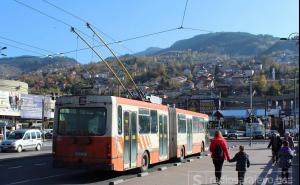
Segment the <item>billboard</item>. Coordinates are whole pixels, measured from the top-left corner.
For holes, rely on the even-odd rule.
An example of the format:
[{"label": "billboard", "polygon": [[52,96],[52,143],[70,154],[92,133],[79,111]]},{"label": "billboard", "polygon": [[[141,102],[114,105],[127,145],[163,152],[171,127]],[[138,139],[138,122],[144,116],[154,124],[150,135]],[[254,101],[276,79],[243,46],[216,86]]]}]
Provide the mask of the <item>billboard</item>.
[{"label": "billboard", "polygon": [[16,92],[2,91],[0,91],[0,115],[5,116],[20,116],[20,94]]},{"label": "billboard", "polygon": [[[50,102],[51,98],[49,97],[38,95],[21,94],[21,109],[20,114],[21,118],[28,119],[42,119],[43,115],[43,107],[44,107],[44,117],[50,118],[51,114]],[[43,106],[43,102],[44,102],[44,106]]]}]

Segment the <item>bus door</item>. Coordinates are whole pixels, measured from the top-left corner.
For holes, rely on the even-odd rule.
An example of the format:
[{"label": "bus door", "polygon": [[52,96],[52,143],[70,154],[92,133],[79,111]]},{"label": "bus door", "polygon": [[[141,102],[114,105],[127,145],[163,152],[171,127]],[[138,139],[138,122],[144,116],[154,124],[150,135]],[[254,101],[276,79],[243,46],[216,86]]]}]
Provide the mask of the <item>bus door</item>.
[{"label": "bus door", "polygon": [[159,158],[161,159],[165,159],[167,157],[168,147],[168,135],[167,116],[163,115],[159,115],[159,156],[160,154]]},{"label": "bus door", "polygon": [[124,169],[127,169],[131,168],[136,167],[137,151],[137,114],[136,112],[132,112],[124,111],[123,115],[124,119]]},{"label": "bus door", "polygon": [[192,149],[193,139],[192,135],[193,137],[192,132],[192,121],[191,119],[187,119],[187,153],[190,153],[188,154],[192,153]]}]

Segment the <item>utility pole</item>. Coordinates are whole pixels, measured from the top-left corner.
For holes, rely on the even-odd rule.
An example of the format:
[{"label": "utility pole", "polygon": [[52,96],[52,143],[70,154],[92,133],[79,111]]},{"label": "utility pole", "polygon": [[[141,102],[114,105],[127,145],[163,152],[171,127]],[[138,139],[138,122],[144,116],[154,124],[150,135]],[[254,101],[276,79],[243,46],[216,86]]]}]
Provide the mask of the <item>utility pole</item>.
[{"label": "utility pole", "polygon": [[250,78],[250,140],[249,144],[250,148],[252,144],[252,121],[253,123],[252,116],[252,81]]},{"label": "utility pole", "polygon": [[266,131],[267,119],[268,121],[267,116],[267,96],[265,96],[265,112],[264,125],[265,129],[264,127],[265,133],[264,132],[265,138],[267,138],[266,135]]},{"label": "utility pole", "polygon": [[296,88],[297,90],[296,83],[296,71],[294,74],[294,101],[293,108],[294,122],[293,128],[296,128],[297,124],[296,111],[296,106],[297,102],[296,97]]},{"label": "utility pole", "polygon": [[45,137],[44,126],[45,110],[44,111],[45,108],[45,99],[44,98],[46,97],[43,97],[42,100],[42,124],[43,138],[43,143],[45,141]]}]

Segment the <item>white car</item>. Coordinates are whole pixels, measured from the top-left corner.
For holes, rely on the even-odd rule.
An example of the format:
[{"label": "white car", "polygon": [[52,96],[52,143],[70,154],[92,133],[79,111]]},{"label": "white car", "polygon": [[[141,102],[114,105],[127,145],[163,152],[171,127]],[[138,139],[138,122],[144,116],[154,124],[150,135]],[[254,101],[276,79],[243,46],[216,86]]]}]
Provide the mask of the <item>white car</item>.
[{"label": "white car", "polygon": [[11,133],[6,140],[2,141],[0,147],[1,151],[14,151],[21,152],[25,149],[34,149],[38,151],[42,149],[41,148],[43,144],[42,137],[42,135],[40,131],[36,129],[29,129],[25,130],[21,129],[23,130],[16,130]]}]

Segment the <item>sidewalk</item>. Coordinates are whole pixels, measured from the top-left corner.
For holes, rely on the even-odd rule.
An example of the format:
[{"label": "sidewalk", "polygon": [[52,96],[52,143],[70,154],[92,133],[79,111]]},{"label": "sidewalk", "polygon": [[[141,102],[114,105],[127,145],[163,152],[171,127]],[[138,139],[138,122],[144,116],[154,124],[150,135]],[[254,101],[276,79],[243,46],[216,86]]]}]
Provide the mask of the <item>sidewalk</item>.
[{"label": "sidewalk", "polygon": [[[126,180],[121,183],[123,185],[141,185],[139,184],[148,185],[199,185],[197,184],[208,185],[215,184],[214,169],[210,156],[206,156],[201,159],[196,159],[190,163],[185,163],[177,167],[171,167],[163,171],[158,171],[150,173],[143,177],[137,177],[133,179]],[[281,184],[280,180],[281,170],[274,164],[270,161],[271,157],[271,151],[267,149],[265,144],[254,144],[251,148],[247,145],[245,145],[246,151],[250,157],[251,166],[246,173],[245,185],[250,185]],[[229,184],[227,185],[237,184],[237,173],[235,170],[235,163],[224,162],[223,171],[223,180],[222,184]],[[230,152],[232,158],[239,148],[233,148]],[[293,172],[295,179],[290,180],[296,181],[296,176],[295,178],[296,172]],[[294,164],[290,171],[294,170]],[[295,160],[293,162],[298,165]]]}]

